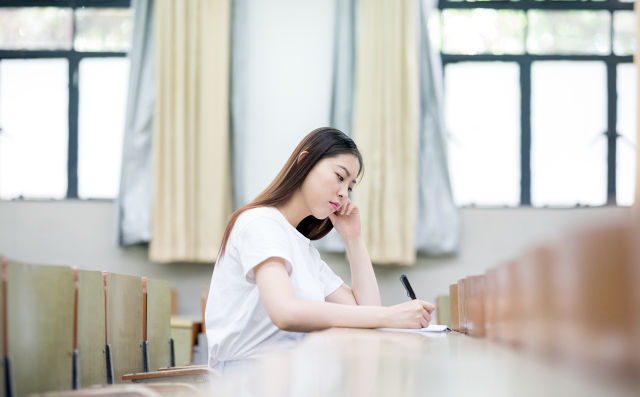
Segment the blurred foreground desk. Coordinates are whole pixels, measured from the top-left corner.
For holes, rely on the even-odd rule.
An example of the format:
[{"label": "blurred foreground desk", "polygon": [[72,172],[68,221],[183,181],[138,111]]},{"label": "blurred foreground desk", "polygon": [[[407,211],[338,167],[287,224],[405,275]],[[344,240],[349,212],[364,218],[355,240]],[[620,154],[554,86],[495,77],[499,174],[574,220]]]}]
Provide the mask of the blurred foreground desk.
[{"label": "blurred foreground desk", "polygon": [[230,371],[212,383],[212,394],[218,396],[427,396],[632,396],[640,395],[638,386],[581,369],[553,363],[545,363],[542,359],[525,355],[483,339],[476,339],[455,332],[430,336],[369,330],[345,329],[332,329],[310,334],[297,346],[257,361],[252,367],[237,371]]}]

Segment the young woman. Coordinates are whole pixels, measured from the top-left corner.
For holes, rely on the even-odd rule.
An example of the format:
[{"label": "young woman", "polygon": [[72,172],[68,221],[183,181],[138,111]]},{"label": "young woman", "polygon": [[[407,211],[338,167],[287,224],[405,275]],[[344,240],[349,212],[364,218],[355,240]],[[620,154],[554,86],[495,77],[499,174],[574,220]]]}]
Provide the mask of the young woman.
[{"label": "young woman", "polygon": [[[434,305],[424,301],[414,300],[390,307],[382,307],[376,278],[361,234],[359,209],[348,197],[362,171],[362,158],[353,140],[340,131],[332,128],[320,128],[313,131],[302,140],[275,179],[254,201],[234,212],[226,228],[213,274],[205,313],[209,353],[209,366],[222,370],[231,364],[253,359],[263,354],[273,345],[301,339],[305,332],[333,327],[375,328],[380,327],[419,328],[429,324]],[[310,241],[319,239],[326,235],[334,226],[344,241],[351,272],[352,288],[348,287],[326,264]]]}]

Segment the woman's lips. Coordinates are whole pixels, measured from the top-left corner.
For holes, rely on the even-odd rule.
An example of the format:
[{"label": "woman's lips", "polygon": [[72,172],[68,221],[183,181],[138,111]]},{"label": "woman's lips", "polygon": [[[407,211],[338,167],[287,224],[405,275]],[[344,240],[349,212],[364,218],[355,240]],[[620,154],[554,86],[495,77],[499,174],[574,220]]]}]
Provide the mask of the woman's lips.
[{"label": "woman's lips", "polygon": [[331,202],[329,202],[335,212],[339,207],[339,203],[333,202],[329,201]]}]

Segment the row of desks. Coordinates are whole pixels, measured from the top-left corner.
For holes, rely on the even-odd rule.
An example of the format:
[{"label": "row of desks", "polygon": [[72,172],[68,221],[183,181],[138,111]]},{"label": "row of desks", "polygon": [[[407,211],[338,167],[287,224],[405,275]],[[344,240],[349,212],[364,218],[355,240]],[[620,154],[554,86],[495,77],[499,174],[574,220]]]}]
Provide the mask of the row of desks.
[{"label": "row of desks", "polygon": [[540,357],[534,357],[487,340],[474,338],[455,332],[429,336],[373,330],[343,329],[337,328],[310,334],[296,346],[260,359],[249,367],[227,372],[222,377],[211,381],[211,396],[376,396],[555,396],[640,396],[640,383],[601,373],[595,368],[581,368],[574,364],[553,362]]}]

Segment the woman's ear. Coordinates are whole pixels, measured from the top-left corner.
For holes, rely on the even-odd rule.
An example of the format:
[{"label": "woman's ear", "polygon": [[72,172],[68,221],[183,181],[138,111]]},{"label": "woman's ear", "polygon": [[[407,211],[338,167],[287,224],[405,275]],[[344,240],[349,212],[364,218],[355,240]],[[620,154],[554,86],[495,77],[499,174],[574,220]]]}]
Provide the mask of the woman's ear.
[{"label": "woman's ear", "polygon": [[302,159],[308,155],[308,153],[307,151],[304,151],[300,152],[300,153],[297,158],[296,163],[299,163]]}]

